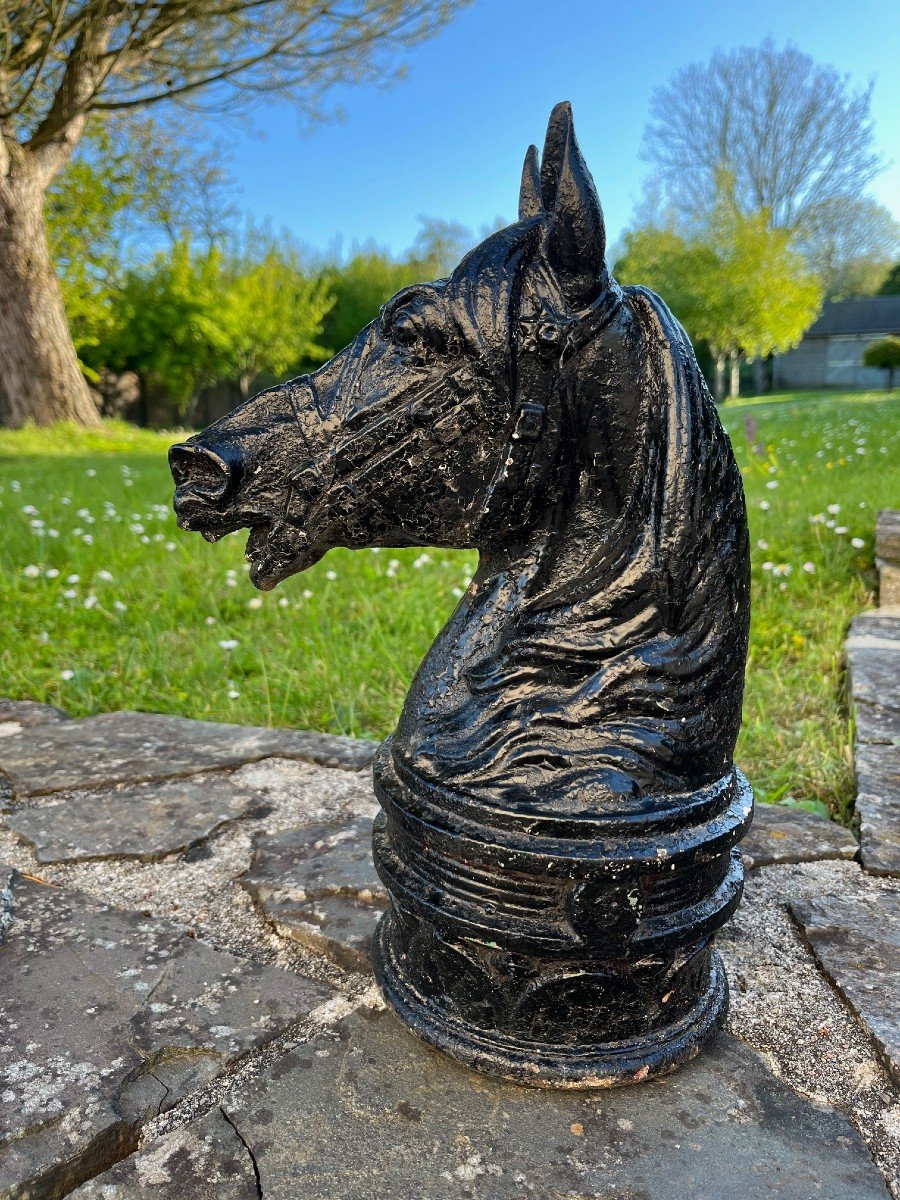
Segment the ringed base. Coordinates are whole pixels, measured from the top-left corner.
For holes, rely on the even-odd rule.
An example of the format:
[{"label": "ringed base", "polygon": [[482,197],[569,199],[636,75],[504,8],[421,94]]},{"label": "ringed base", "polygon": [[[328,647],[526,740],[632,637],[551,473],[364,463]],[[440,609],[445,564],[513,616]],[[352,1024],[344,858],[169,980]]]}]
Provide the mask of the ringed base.
[{"label": "ringed base", "polygon": [[406,1026],[428,1044],[476,1071],[522,1085],[548,1089],[605,1089],[642,1082],[668,1074],[697,1056],[719,1031],[727,1016],[729,992],[726,973],[719,952],[711,952],[708,984],[692,1010],[671,1025],[639,1038],[599,1044],[571,1045],[535,1042],[511,1037],[501,1031],[481,1029],[454,1017],[431,999],[421,994],[404,973],[402,953],[396,952],[390,911],[379,922],[374,945],[375,976],[385,999]]}]

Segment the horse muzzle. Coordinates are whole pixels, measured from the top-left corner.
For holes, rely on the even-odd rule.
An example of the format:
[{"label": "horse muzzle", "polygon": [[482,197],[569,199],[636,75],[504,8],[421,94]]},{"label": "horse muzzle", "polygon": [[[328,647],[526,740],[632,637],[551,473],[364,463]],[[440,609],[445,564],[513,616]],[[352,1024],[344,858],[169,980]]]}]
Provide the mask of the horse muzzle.
[{"label": "horse muzzle", "polygon": [[232,491],[239,475],[239,461],[229,461],[234,455],[225,455],[221,451],[188,441],[171,447],[168,454],[169,467],[176,485],[175,507],[178,512],[179,504],[191,499],[219,504]]},{"label": "horse muzzle", "polygon": [[309,445],[320,419],[314,408],[312,390],[306,377],[263,393],[169,451],[169,465],[176,486],[174,507],[180,529],[199,533],[210,543],[242,528],[250,529],[246,552],[252,582],[265,591],[324,553],[311,551],[304,527],[308,501],[297,481],[310,457]]}]

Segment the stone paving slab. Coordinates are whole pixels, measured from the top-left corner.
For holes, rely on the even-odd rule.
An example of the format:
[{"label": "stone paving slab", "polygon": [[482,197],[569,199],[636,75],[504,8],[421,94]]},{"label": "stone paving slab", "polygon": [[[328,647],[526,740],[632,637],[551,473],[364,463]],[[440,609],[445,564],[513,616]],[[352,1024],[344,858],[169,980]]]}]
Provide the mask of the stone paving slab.
[{"label": "stone paving slab", "polygon": [[347,969],[359,970],[368,968],[372,935],[388,899],[372,862],[372,819],[362,816],[354,820],[321,825],[303,825],[275,834],[262,834],[257,838],[253,865],[241,881],[269,921],[280,930]]},{"label": "stone paving slab", "polygon": [[16,812],[6,818],[6,825],[33,847],[38,863],[45,864],[108,858],[135,858],[147,862],[194,847],[217,830],[243,816],[260,805],[260,796],[227,776],[196,776],[160,783],[136,785],[115,790],[69,793],[64,801]]},{"label": "stone paving slab", "polygon": [[861,859],[866,870],[881,875],[900,876],[900,748],[890,745],[858,745],[856,749],[856,765],[857,786],[856,811],[860,821]]},{"label": "stone paving slab", "polygon": [[850,668],[852,699],[858,704],[866,704],[893,711],[900,710],[900,616],[873,612],[861,614],[853,619],[845,646]]},{"label": "stone paving slab", "polygon": [[[309,1044],[289,1054],[240,1095],[223,1098],[222,1109],[253,1157],[259,1176],[259,1194],[269,1200],[527,1200],[592,1200],[670,1200],[674,1195],[699,1200],[884,1200],[889,1194],[860,1137],[842,1115],[805,1101],[773,1077],[761,1059],[737,1040],[724,1034],[701,1058],[663,1081],[609,1092],[547,1092],[512,1086],[473,1074],[420,1043],[389,1013],[360,1010]],[[189,1165],[217,1149],[199,1123],[141,1151],[129,1170],[131,1179],[174,1150],[178,1137]],[[180,1170],[176,1182],[160,1185],[159,1200],[207,1198],[206,1166]],[[145,1193],[128,1183],[109,1200],[139,1200]],[[237,1150],[231,1143],[220,1152],[232,1161]]]},{"label": "stone paving slab", "polygon": [[756,804],[751,829],[740,845],[745,864],[748,868],[766,866],[781,863],[785,864],[832,859],[852,859],[860,848],[850,831],[834,822],[799,808],[779,805]]},{"label": "stone paving slab", "polygon": [[[298,758],[266,758],[208,775],[104,788],[89,780],[81,791],[22,796],[13,815],[0,819],[0,857],[61,886],[53,889],[0,869],[0,942],[5,911],[11,940],[0,952],[0,1044],[3,1040],[8,967],[22,960],[19,898],[54,900],[38,924],[52,938],[29,978],[12,971],[19,1014],[7,1043],[21,1047],[14,1058],[0,1045],[0,1102],[24,1110],[28,1090],[59,1082],[61,1045],[87,1067],[87,1086],[62,1072],[62,1113],[28,1121],[29,1136],[0,1147],[0,1163],[28,1147],[28,1181],[12,1193],[0,1183],[1,1200],[54,1200],[75,1187],[82,1200],[249,1198],[438,1200],[454,1197],[620,1200],[730,1200],[729,1180],[754,1182],[746,1196],[824,1197],[886,1195],[878,1180],[897,1173],[900,1106],[868,1029],[853,1013],[817,962],[787,905],[834,895],[895,905],[897,885],[847,860],[852,844],[846,831],[788,806],[762,807],[757,836],[775,821],[748,876],[744,903],[719,940],[733,986],[729,1030],[766,1055],[764,1061],[735,1039],[724,1067],[717,1049],[668,1081],[665,1104],[647,1101],[662,1085],[594,1096],[523,1092],[490,1083],[423,1048],[400,1028],[382,1035],[390,1016],[359,1016],[310,1044],[311,1029],[328,1029],[354,1006],[378,1004],[366,981],[368,936],[385,903],[368,848],[375,802],[367,773],[319,766]],[[206,833],[196,845],[149,858],[128,855],[156,825],[143,812],[156,795],[208,782],[255,798],[247,810]],[[15,822],[44,813],[44,836],[64,840],[45,815],[92,799],[100,826],[106,802],[128,793],[120,823],[148,827],[122,832],[112,855],[42,864]],[[254,996],[244,971],[267,973],[318,993],[269,1029],[240,1023]],[[239,1010],[210,1015],[203,1004],[218,976],[210,955],[237,974]],[[74,997],[72,1031],[42,1027],[34,996],[46,992],[58,1009]],[[131,978],[147,983],[159,945],[171,952],[146,1003],[130,989]],[[19,1107],[1,1076],[9,1061],[39,1064],[37,1074],[15,1079]],[[173,830],[192,817],[186,803],[158,844],[183,840]],[[594,1125],[574,1114],[556,1135],[566,1105],[584,1105]],[[434,1063],[436,1087],[411,1064],[421,1054]],[[241,1047],[217,1051],[215,1038],[237,1029]],[[679,1090],[699,1069],[707,1073],[696,1094]],[[89,833],[84,822],[78,836],[94,844],[118,831]],[[0,741],[0,754],[28,734],[18,731]],[[66,915],[73,896],[86,910],[71,921]],[[353,1187],[326,1190],[328,1173]],[[732,1143],[749,1140],[731,1167]],[[852,1170],[857,1192],[839,1189]],[[884,973],[871,980],[887,994]],[[162,928],[179,948],[156,938]]]},{"label": "stone paving slab", "polygon": [[11,918],[0,958],[0,984],[4,1018],[0,1025],[0,1196],[26,1200],[58,1196],[134,1149],[141,1125],[255,1048],[300,1020],[334,994],[327,985],[213,949],[171,926],[13,872]]},{"label": "stone paving slab", "polygon": [[855,706],[855,739],[858,744],[892,744],[900,747],[900,710],[893,710],[858,702]]},{"label": "stone paving slab", "polygon": [[900,613],[864,613],[853,620],[846,646],[849,669],[849,686],[856,713],[855,753],[857,780],[856,812],[860,820],[861,860],[866,870],[879,874],[900,876]]},{"label": "stone paving slab", "polygon": [[899,886],[875,895],[825,895],[813,901],[792,902],[791,909],[821,967],[869,1033],[895,1078],[900,1084],[900,904]]},{"label": "stone paving slab", "polygon": [[57,791],[178,777],[210,770],[228,768],[268,757],[292,758],[355,770],[369,765],[377,747],[371,742],[302,731],[210,723],[160,714],[117,712],[52,724],[37,725],[0,741],[0,768],[8,778],[15,798]]},{"label": "stone paving slab", "polygon": [[[70,719],[69,715],[62,710],[58,708],[33,701],[16,701],[0,698],[0,725],[13,724],[23,728],[41,724],[56,723]],[[2,730],[0,736],[4,736],[6,731]]]},{"label": "stone paving slab", "polygon": [[154,1200],[168,1196],[175,1200],[197,1194],[198,1181],[203,1181],[203,1196],[220,1200],[258,1200],[259,1194],[253,1160],[237,1133],[217,1107],[203,1118],[150,1145],[145,1151],[124,1160],[70,1193],[74,1200]]}]

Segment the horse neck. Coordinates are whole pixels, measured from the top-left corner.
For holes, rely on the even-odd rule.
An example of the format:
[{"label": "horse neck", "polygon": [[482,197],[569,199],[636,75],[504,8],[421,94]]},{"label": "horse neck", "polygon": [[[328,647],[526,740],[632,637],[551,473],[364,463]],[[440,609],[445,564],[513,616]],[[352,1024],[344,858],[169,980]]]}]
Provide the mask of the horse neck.
[{"label": "horse neck", "polygon": [[[572,411],[580,414],[553,451],[559,468],[559,483],[540,518],[527,532],[480,547],[479,566],[470,588],[424,660],[410,698],[413,709],[424,689],[432,699],[435,679],[442,700],[452,704],[453,693],[501,687],[516,674],[518,653],[532,635],[547,641],[547,658],[560,657],[565,643],[596,635],[576,631],[583,610],[596,622],[596,606],[606,602],[614,610],[621,589],[614,580],[625,576],[625,587],[635,587],[635,575],[645,569],[646,509],[650,503],[645,479],[647,451],[646,412],[639,385],[627,381],[639,378],[638,371],[617,371],[613,380],[601,369],[605,346],[591,347],[573,367],[572,377],[563,381]],[[610,331],[610,338],[621,344],[621,328]],[[607,432],[617,426],[620,435],[611,442]],[[598,372],[607,386],[597,388]]]},{"label": "horse neck", "polygon": [[[563,486],[541,520],[522,537],[484,548],[474,582],[424,660],[408,696],[393,748],[421,775],[456,779],[467,788],[495,789],[522,779],[555,804],[589,786],[612,798],[709,782],[730,762],[739,721],[748,614],[746,529],[739,472],[678,328],[641,312],[641,326],[613,332],[633,360],[605,356],[602,342],[571,382],[580,416],[578,454],[561,455]],[[660,303],[637,296],[629,312]]]}]

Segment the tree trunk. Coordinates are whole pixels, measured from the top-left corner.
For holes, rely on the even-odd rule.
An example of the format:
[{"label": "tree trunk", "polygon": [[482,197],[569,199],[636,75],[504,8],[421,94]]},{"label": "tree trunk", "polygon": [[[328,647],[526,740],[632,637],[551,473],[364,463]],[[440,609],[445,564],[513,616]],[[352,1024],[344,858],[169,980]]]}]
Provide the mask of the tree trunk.
[{"label": "tree trunk", "polygon": [[732,399],[738,398],[740,394],[740,356],[737,354],[732,354],[730,361],[730,376],[729,397]]},{"label": "tree trunk", "polygon": [[769,390],[769,361],[766,357],[759,356],[752,361],[754,394],[759,395],[766,394]]},{"label": "tree trunk", "polygon": [[721,404],[725,397],[725,358],[724,354],[715,354],[715,368],[714,397],[717,404]]},{"label": "tree trunk", "polygon": [[16,427],[30,420],[42,426],[60,420],[70,420],[82,425],[98,425],[99,415],[79,366],[66,317],[60,287],[49,253],[43,211],[43,190],[35,179],[10,174],[0,175],[0,417],[5,424]]}]

